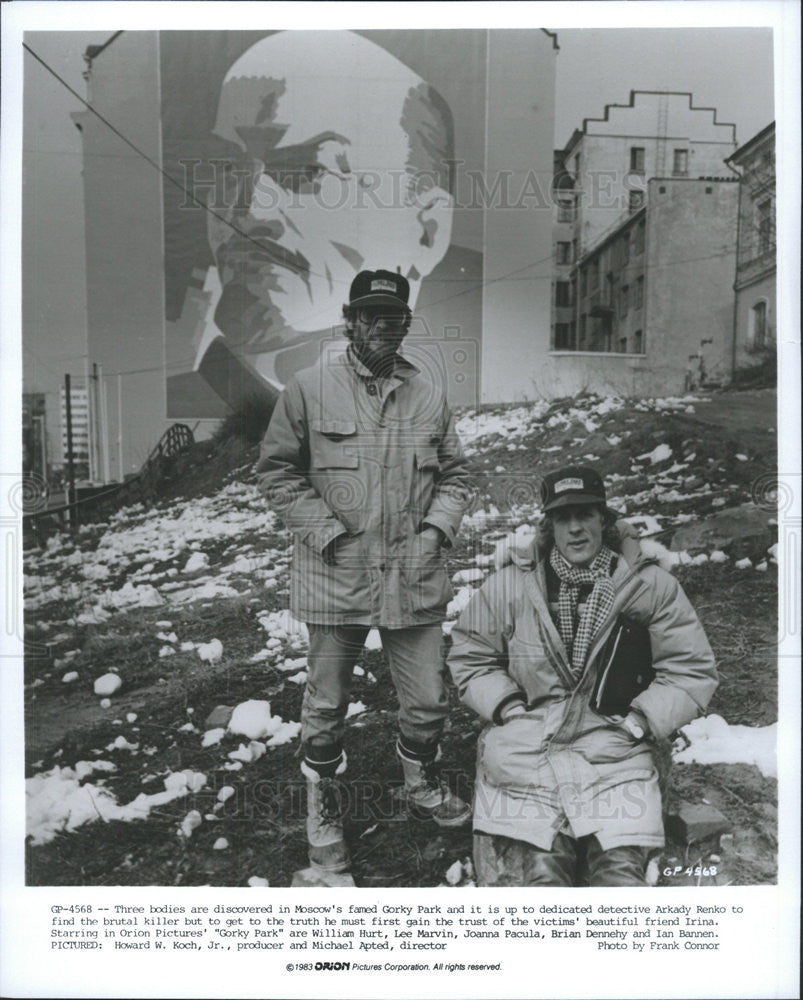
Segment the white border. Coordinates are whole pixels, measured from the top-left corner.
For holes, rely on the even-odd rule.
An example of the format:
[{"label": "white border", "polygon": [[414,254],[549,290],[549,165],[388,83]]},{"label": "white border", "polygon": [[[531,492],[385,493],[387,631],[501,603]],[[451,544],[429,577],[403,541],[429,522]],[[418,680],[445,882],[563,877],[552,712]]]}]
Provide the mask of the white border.
[{"label": "white border", "polygon": [[[263,957],[240,956],[236,963],[169,959],[128,962],[119,952],[100,962],[76,954],[57,962],[33,934],[49,901],[120,900],[121,890],[53,890],[22,887],[21,816],[7,804],[22,801],[22,686],[20,674],[4,659],[0,673],[0,720],[3,726],[2,817],[2,938],[0,944],[1,993],[21,996],[183,996],[427,996],[435,992],[447,996],[792,996],[798,983],[799,819],[799,636],[783,637],[780,700],[784,715],[780,752],[781,829],[796,833],[783,838],[778,888],[718,890],[712,900],[737,899],[759,919],[743,923],[733,940],[739,947],[727,962],[685,959],[592,963],[580,968],[570,952],[549,951],[543,964],[533,954],[509,960],[518,973],[495,980],[456,974],[427,982],[412,976],[353,979],[291,979]],[[779,316],[783,317],[779,392],[780,470],[791,488],[792,503],[784,520],[800,533],[799,369],[800,67],[798,0],[721,2],[461,3],[311,4],[193,3],[17,3],[2,6],[2,192],[0,246],[3,255],[1,348],[7,403],[3,419],[1,470],[18,469],[20,432],[18,406],[21,363],[20,339],[21,129],[22,32],[26,30],[171,29],[266,26],[287,28],[313,24],[317,27],[546,27],[552,30],[571,27],[769,26],[775,28],[778,201]],[[139,888],[125,893],[127,899],[223,899],[231,890],[151,890]],[[381,898],[444,902],[443,895],[432,890],[383,893]],[[785,601],[799,601],[799,565],[786,582]],[[510,899],[510,895],[478,890],[477,900]],[[276,899],[298,901],[285,890],[276,890]]]}]

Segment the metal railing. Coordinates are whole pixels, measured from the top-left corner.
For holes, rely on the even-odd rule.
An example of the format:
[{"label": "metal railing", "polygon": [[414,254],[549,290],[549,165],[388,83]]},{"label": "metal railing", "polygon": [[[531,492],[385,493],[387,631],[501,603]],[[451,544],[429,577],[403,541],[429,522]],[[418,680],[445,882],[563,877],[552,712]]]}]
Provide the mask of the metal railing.
[{"label": "metal railing", "polygon": [[150,454],[138,473],[121,483],[115,484],[84,498],[52,508],[23,515],[23,535],[38,543],[54,530],[75,529],[80,525],[102,520],[121,507],[136,502],[151,504],[155,499],[158,487],[164,477],[171,460],[194,445],[194,437],[190,428],[183,424],[173,424],[168,428]]}]

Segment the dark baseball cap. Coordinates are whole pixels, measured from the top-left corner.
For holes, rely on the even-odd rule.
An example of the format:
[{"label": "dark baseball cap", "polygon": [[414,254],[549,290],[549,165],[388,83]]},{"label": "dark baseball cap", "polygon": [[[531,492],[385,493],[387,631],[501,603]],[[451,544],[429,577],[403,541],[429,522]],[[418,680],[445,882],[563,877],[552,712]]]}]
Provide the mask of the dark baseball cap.
[{"label": "dark baseball cap", "polygon": [[602,478],[593,468],[582,466],[568,466],[546,474],[541,483],[541,505],[544,512],[569,505],[598,504],[607,506],[606,492]]},{"label": "dark baseball cap", "polygon": [[370,271],[366,270],[358,273],[350,286],[349,299],[349,306],[391,306],[406,310],[408,306],[410,288],[407,279],[401,274],[384,270]]}]

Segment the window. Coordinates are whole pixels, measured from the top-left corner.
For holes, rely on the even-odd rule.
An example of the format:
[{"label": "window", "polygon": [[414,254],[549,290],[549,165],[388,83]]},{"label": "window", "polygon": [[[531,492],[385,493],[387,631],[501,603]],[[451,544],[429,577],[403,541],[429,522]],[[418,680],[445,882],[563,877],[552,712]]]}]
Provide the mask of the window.
[{"label": "window", "polygon": [[570,335],[571,325],[568,323],[557,323],[555,326],[554,350],[571,350],[573,346],[570,341]]},{"label": "window", "polygon": [[580,350],[585,349],[587,332],[587,316],[584,314],[580,316],[579,327],[579,341],[578,346]]},{"label": "window", "polygon": [[619,338],[619,344],[618,349],[620,353],[627,353],[627,337],[626,336]]},{"label": "window", "polygon": [[673,153],[673,175],[687,176],[688,172],[688,149],[675,149]]},{"label": "window", "polygon": [[643,332],[639,329],[633,334],[633,346],[632,353],[639,354],[644,353],[643,344]]},{"label": "window", "polygon": [[640,174],[644,174],[645,170],[645,147],[630,147],[630,172]]},{"label": "window", "polygon": [[752,346],[756,348],[765,348],[767,339],[767,308],[766,301],[762,300],[753,305],[751,318],[752,334],[751,338]]},{"label": "window", "polygon": [[571,284],[567,281],[558,281],[555,285],[555,304],[559,307],[571,306]]},{"label": "window", "polygon": [[596,291],[599,286],[599,259],[597,258],[591,262],[589,269],[589,289],[591,292]]},{"label": "window", "polygon": [[584,298],[587,293],[587,270],[584,268],[580,270],[580,296]]},{"label": "window", "polygon": [[576,262],[578,259],[578,241],[576,238],[572,240],[571,253],[571,258],[572,262]]},{"label": "window", "polygon": [[772,239],[772,203],[769,199],[757,205],[758,252],[762,254],[767,252],[771,249],[774,242]]},{"label": "window", "polygon": [[574,175],[575,179],[579,177],[580,173],[580,167],[581,161],[579,153],[575,155],[573,162]]},{"label": "window", "polygon": [[620,316],[625,317],[629,309],[629,285],[625,285],[621,287],[620,296]]},{"label": "window", "polygon": [[563,199],[558,202],[558,222],[571,222],[575,221],[576,213],[574,200]]},{"label": "window", "polygon": [[637,210],[644,205],[644,191],[631,191],[629,194],[629,209],[633,211]]},{"label": "window", "polygon": [[624,233],[622,244],[622,260],[624,265],[628,264],[630,260],[630,232]]},{"label": "window", "polygon": [[644,277],[641,276],[637,278],[635,286],[634,307],[636,309],[640,309],[643,307],[644,289]]},{"label": "window", "polygon": [[643,254],[645,242],[645,223],[643,219],[638,224],[635,231],[634,246],[634,252],[636,255]]},{"label": "window", "polygon": [[557,241],[556,258],[556,263],[561,265],[570,264],[572,260],[571,254],[572,252],[572,246],[571,242]]}]

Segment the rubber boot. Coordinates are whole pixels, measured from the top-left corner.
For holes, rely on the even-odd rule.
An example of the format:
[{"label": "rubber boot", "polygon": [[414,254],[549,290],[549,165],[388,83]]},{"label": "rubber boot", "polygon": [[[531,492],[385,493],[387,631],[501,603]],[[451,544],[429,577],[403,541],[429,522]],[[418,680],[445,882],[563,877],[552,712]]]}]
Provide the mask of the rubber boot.
[{"label": "rubber boot", "polygon": [[[310,867],[325,873],[340,873],[349,870],[350,860],[344,837],[343,816],[345,809],[342,787],[334,777],[324,777],[302,761],[301,769],[306,779],[307,805],[307,815],[306,826]],[[337,773],[346,770],[344,760]]]},{"label": "rubber boot", "polygon": [[427,761],[416,760],[406,754],[397,742],[397,754],[401,762],[404,775],[405,792],[409,809],[416,817],[429,818],[441,827],[459,827],[470,821],[472,813],[471,807],[449,789],[445,782],[440,781],[435,771],[435,760]]}]

